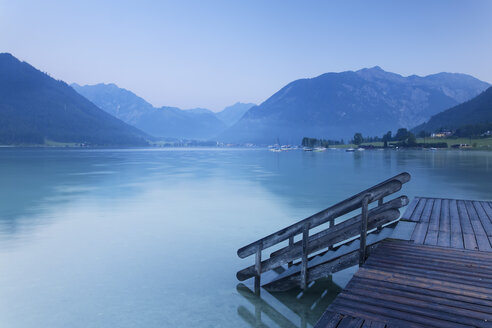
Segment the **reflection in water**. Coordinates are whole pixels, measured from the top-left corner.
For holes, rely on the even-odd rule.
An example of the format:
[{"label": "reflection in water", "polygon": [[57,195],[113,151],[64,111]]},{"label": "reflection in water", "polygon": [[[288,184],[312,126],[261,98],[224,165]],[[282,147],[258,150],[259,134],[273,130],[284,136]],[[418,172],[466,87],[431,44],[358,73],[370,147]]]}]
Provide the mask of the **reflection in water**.
[{"label": "reflection in water", "polygon": [[236,288],[240,295],[244,297],[254,308],[250,311],[246,306],[240,305],[237,309],[238,315],[247,323],[252,327],[270,327],[269,321],[273,322],[276,326],[283,328],[305,328],[309,326],[314,326],[319,318],[336,296],[342,289],[333,282],[331,278],[324,278],[313,283],[304,291],[298,288],[293,289],[287,292],[280,292],[270,293],[262,288],[261,293],[256,294],[244,284],[238,284]]}]

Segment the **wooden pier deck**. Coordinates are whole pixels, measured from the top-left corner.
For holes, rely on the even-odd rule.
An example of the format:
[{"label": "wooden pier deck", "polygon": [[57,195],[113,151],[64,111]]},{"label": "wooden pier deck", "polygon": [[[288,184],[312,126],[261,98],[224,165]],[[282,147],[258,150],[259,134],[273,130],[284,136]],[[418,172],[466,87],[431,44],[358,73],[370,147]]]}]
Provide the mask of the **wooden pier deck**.
[{"label": "wooden pier deck", "polygon": [[398,233],[393,238],[381,242],[323,315],[315,328],[342,327],[492,327],[492,202],[428,198],[419,197],[412,201],[397,226]]}]

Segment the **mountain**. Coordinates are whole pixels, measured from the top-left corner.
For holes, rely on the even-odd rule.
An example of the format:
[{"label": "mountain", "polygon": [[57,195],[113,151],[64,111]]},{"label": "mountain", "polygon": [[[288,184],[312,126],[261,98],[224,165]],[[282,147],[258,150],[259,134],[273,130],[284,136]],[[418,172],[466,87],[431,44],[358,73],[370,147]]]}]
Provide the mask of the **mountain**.
[{"label": "mountain", "polygon": [[114,117],[105,112],[76,92],[64,82],[56,80],[25,62],[20,61],[10,54],[3,52],[0,56],[0,144],[43,144],[47,141],[70,143],[89,143],[95,145],[110,145],[114,146],[133,145],[146,145],[146,134]]},{"label": "mountain", "polygon": [[77,84],[72,84],[73,88],[82,95],[110,114],[156,137],[199,139],[209,139],[216,136],[227,128],[226,124],[217,118],[214,112],[207,109],[199,108],[184,110],[174,107],[164,107],[156,108],[146,101],[130,91],[119,87],[114,84],[101,84],[81,86]]},{"label": "mountain", "polygon": [[431,117],[429,121],[414,128],[413,131],[418,133],[419,131],[434,132],[440,129],[453,130],[466,125],[472,125],[492,123],[492,87],[489,87],[488,89],[469,101],[448,109]]},{"label": "mountain", "polygon": [[329,139],[350,139],[357,131],[367,136],[381,135],[389,130],[395,130],[401,127],[410,128],[426,121],[433,115],[474,97],[487,88],[488,84],[468,75],[451,73],[441,73],[422,77],[414,75],[406,77],[393,73],[387,72],[376,66],[372,68],[338,73],[327,73],[314,78],[293,81],[281,89],[264,102],[246,112],[242,118],[219,137],[220,141],[241,143],[250,142],[268,144],[280,139],[282,143],[299,143],[304,136]]},{"label": "mountain", "polygon": [[216,113],[216,116],[228,126],[230,127],[240,120],[245,113],[256,104],[250,103],[243,103],[237,102],[236,104],[226,107],[220,112]]}]

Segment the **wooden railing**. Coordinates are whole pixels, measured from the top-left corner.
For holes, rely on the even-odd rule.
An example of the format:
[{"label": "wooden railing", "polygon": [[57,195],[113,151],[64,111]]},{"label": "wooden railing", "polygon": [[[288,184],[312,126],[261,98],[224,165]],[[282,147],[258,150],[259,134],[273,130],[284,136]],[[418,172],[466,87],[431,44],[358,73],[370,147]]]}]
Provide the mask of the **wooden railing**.
[{"label": "wooden railing", "polygon": [[[384,203],[384,198],[401,190],[403,184],[410,180],[410,174],[404,172],[359,193],[345,200],[307,218],[256,241],[239,249],[237,253],[240,258],[245,258],[254,254],[256,258],[255,264],[237,272],[237,278],[242,281],[255,276],[255,289],[259,289],[260,283],[260,277],[262,273],[276,268],[284,264],[292,265],[293,262],[300,259],[301,269],[300,276],[301,288],[305,289],[307,285],[308,263],[309,255],[324,249],[330,249],[336,244],[351,238],[360,236],[359,264],[363,264],[366,257],[366,239],[367,231],[374,229],[380,229],[385,224],[398,219],[400,214],[398,209],[408,204],[408,198],[404,195]],[[288,245],[271,253],[268,259],[262,260],[262,251],[285,241],[288,240]],[[335,225],[335,219],[360,208],[362,213]],[[328,228],[310,236],[310,230],[326,223],[330,224]],[[369,205],[375,201],[379,202],[376,207],[369,209]],[[294,236],[302,235],[301,240],[294,242]]]}]

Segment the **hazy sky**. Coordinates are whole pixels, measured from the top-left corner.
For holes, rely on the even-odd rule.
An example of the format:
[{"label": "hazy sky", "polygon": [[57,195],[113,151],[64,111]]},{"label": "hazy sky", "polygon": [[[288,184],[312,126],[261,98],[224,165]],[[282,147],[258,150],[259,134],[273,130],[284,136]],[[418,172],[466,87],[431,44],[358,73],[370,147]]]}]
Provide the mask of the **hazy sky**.
[{"label": "hazy sky", "polygon": [[260,103],[290,81],[300,78],[317,76],[325,72],[351,70],[378,65],[384,69],[405,75],[426,75],[442,71],[467,73],[492,83],[492,1],[467,0],[419,1],[291,1],[287,0],[241,1],[104,1],[49,1],[0,0],[0,52],[8,52],[59,79],[80,84],[113,83],[131,90],[156,106],[203,107],[218,110],[237,101]]}]

